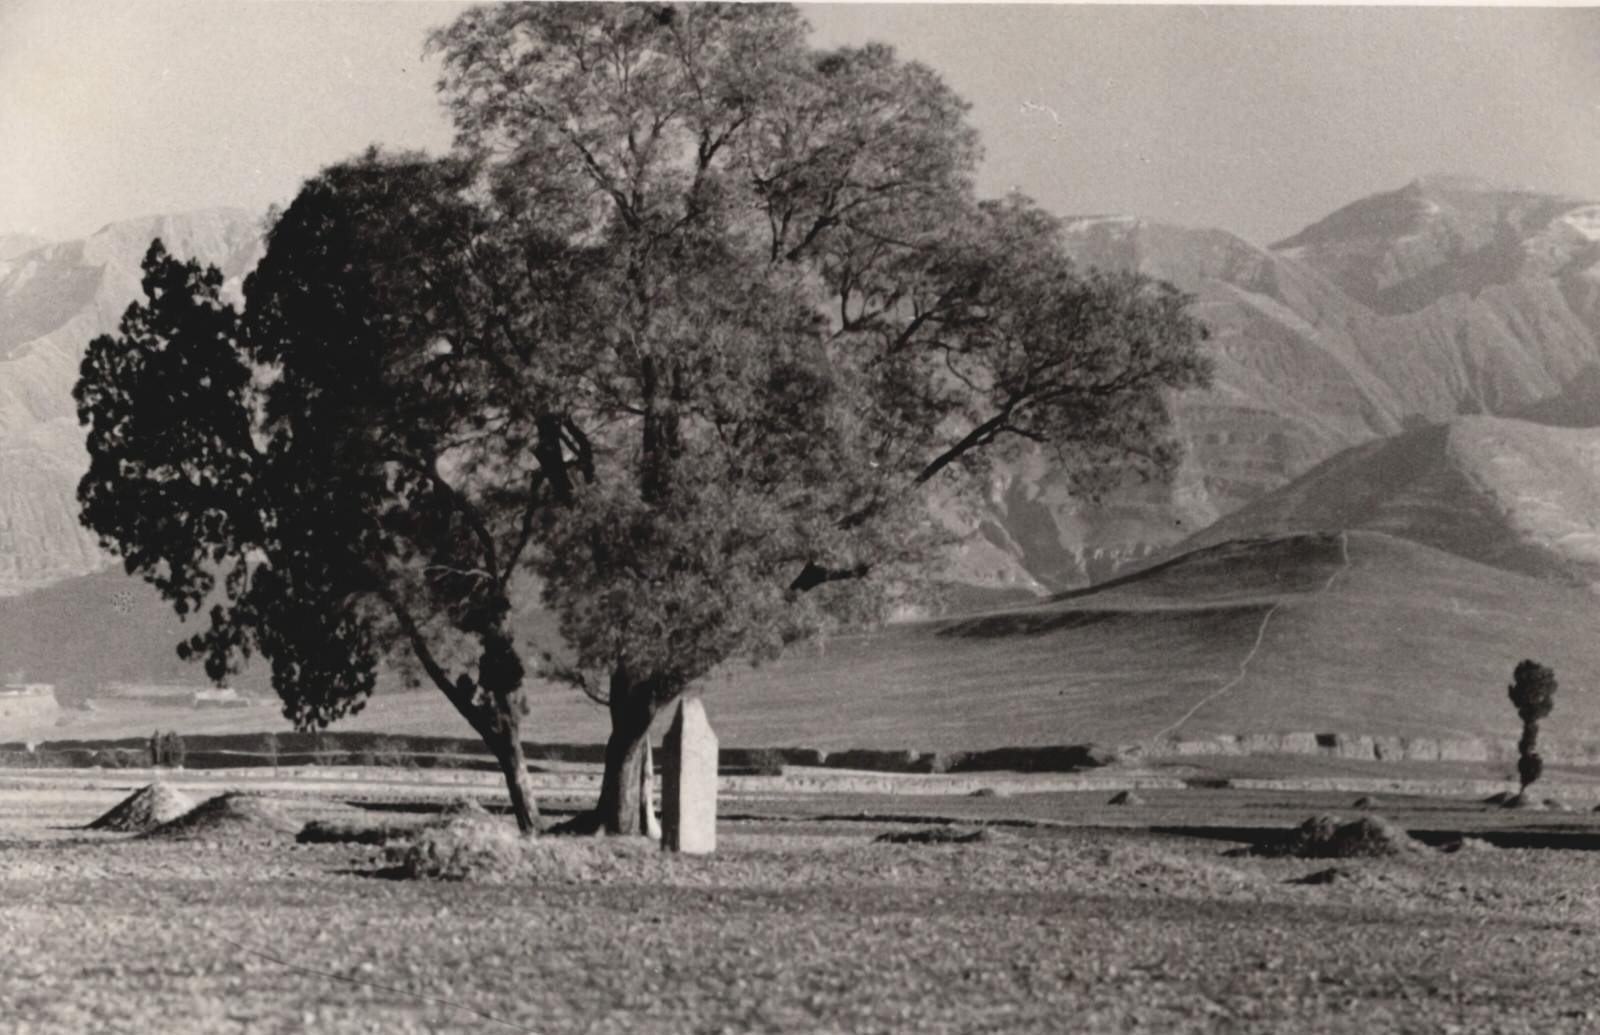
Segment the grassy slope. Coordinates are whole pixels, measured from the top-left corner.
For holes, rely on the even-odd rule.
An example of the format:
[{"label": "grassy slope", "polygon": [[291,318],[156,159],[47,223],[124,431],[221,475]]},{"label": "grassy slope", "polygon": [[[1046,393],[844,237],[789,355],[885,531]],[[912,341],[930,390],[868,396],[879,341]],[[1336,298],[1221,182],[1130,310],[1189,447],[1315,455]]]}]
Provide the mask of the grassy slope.
[{"label": "grassy slope", "polygon": [[[1591,703],[1600,680],[1600,603],[1588,594],[1490,568],[1390,536],[1359,531],[1348,536],[1314,534],[1229,544],[1199,552],[1125,580],[1037,605],[974,617],[910,624],[831,640],[761,670],[733,667],[707,685],[713,720],[725,743],[948,749],[1077,742],[1131,742],[1152,736],[1193,710],[1179,735],[1300,730],[1439,736],[1514,736],[1518,728],[1503,689],[1517,660],[1531,656],[1555,667],[1563,687],[1546,736],[1600,739],[1600,712]],[[102,736],[164,728],[222,733],[283,726],[268,708],[201,712],[182,710],[86,713],[59,730],[46,721],[10,736]],[[465,726],[436,693],[388,693],[340,728],[465,735]],[[605,736],[603,714],[570,691],[549,687],[536,693],[529,739],[597,741]]]}]

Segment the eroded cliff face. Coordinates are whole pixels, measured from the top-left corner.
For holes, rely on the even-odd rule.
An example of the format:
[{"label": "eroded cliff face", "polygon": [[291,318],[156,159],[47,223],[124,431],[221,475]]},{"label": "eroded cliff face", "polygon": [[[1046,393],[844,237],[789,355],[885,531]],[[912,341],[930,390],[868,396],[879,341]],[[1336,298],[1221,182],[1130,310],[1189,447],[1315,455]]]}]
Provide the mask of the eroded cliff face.
[{"label": "eroded cliff face", "polygon": [[997,551],[1049,589],[1072,588],[1134,570],[1222,517],[1277,489],[1343,450],[1423,424],[1445,422],[1461,414],[1516,415],[1570,425],[1600,422],[1600,393],[1591,388],[1600,369],[1600,205],[1447,178],[1431,178],[1355,203],[1272,248],[1260,248],[1223,231],[1184,229],[1113,216],[1068,220],[1068,245],[1083,264],[1134,269],[1171,281],[1195,296],[1195,311],[1213,331],[1207,347],[1217,366],[1214,387],[1175,399],[1176,422],[1189,454],[1172,486],[1129,486],[1095,506],[1072,498],[1059,471],[1028,462],[1003,469],[971,537],[986,544],[982,568],[1000,570]]},{"label": "eroded cliff face", "polygon": [[95,570],[107,561],[77,521],[76,485],[88,463],[71,396],[83,350],[92,337],[115,330],[126,307],[140,295],[140,263],[152,239],[159,236],[172,254],[219,266],[227,279],[227,290],[237,298],[243,278],[261,254],[259,217],[242,210],[213,210],[182,215],[155,217],[111,224],[82,241],[48,244],[8,237],[0,259],[0,595],[11,595]]}]

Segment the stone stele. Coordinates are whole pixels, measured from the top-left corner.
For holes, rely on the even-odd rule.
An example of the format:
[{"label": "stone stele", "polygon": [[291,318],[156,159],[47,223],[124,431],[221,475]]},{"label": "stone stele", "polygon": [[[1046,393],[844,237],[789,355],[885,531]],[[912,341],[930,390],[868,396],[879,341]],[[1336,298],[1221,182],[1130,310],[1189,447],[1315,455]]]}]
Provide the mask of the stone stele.
[{"label": "stone stele", "polygon": [[662,746],[662,844],[664,849],[683,853],[704,854],[714,852],[716,843],[718,741],[707,720],[703,702],[696,696],[681,701]]}]

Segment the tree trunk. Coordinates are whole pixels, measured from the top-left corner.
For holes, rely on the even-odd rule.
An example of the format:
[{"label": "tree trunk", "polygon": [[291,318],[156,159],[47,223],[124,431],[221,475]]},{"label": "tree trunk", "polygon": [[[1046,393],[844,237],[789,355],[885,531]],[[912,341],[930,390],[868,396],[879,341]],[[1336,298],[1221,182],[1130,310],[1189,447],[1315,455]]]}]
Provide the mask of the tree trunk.
[{"label": "tree trunk", "polygon": [[1527,788],[1542,775],[1543,761],[1537,750],[1537,743],[1539,731],[1539,720],[1525,718],[1523,732],[1518,744],[1519,755],[1518,768],[1521,792],[1526,792]]},{"label": "tree trunk", "polygon": [[[452,679],[435,658],[415,619],[392,592],[383,595],[411,644],[414,653],[424,670],[496,757],[506,781],[508,794],[519,830],[525,834],[538,833],[543,825],[528,781],[520,734],[524,669],[509,632],[502,624],[510,606],[502,598],[496,622],[479,633],[482,644],[477,682],[464,672]],[[487,692],[487,702],[479,701],[478,686]]]},{"label": "tree trunk", "polygon": [[542,831],[542,820],[528,781],[524,754],[519,731],[514,724],[508,734],[496,734],[489,743],[506,780],[512,811],[519,829],[524,834],[533,834]]},{"label": "tree trunk", "polygon": [[606,747],[605,768],[597,810],[597,817],[602,828],[612,835],[643,835],[649,827],[643,811],[650,806],[645,792],[647,767],[649,763],[649,733],[651,724],[661,704],[654,680],[632,682],[619,670],[611,679],[609,707],[613,726]]},{"label": "tree trunk", "polygon": [[614,727],[607,743],[604,774],[598,808],[600,823],[608,833],[618,835],[638,835],[643,833],[641,800],[642,796],[642,775],[648,744],[648,721],[642,729]]}]

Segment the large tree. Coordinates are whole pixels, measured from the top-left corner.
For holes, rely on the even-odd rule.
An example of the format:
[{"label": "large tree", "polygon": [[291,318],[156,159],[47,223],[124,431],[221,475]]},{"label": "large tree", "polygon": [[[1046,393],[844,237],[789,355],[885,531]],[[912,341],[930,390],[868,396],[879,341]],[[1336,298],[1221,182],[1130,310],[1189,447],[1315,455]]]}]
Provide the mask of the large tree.
[{"label": "large tree", "polygon": [[922,494],[937,480],[945,493],[979,486],[985,464],[1024,444],[1048,447],[1090,492],[1115,475],[1168,473],[1176,458],[1165,393],[1202,382],[1201,330],[1174,289],[1138,276],[1077,271],[1063,255],[1056,222],[1019,197],[980,203],[972,187],[980,152],[963,103],[933,72],[878,45],[821,52],[806,48],[804,21],[786,5],[556,5],[474,8],[434,37],[462,156],[482,167],[492,206],[520,220],[559,213],[567,242],[595,259],[569,303],[576,319],[536,364],[573,374],[558,401],[561,417],[594,445],[588,477],[554,512],[531,562],[566,647],[557,669],[609,706],[612,724],[599,816],[611,831],[637,830],[639,773],[651,719],[727,659],[767,657],[830,620],[876,615],[939,545]]},{"label": "large tree", "polygon": [[[144,260],[144,301],[129,307],[118,333],[90,343],[75,392],[92,462],[79,488],[84,523],[185,614],[208,611],[209,623],[179,647],[218,680],[256,653],[267,660],[286,715],[301,728],[320,727],[362,707],[386,657],[402,659],[404,673],[433,681],[483,739],[502,766],[519,826],[533,831],[539,818],[526,779],[519,729],[525,706],[524,665],[508,619],[557,463],[543,463],[549,448],[532,413],[549,411],[523,386],[508,386],[495,354],[474,349],[492,306],[467,268],[480,260],[481,212],[462,195],[474,172],[459,163],[372,154],[315,177],[269,229],[267,254],[246,283],[243,317],[220,299],[221,274],[170,257],[157,240]],[[547,265],[524,278],[523,293],[558,290],[563,268]],[[536,322],[539,303],[522,298],[522,321]]]}]

